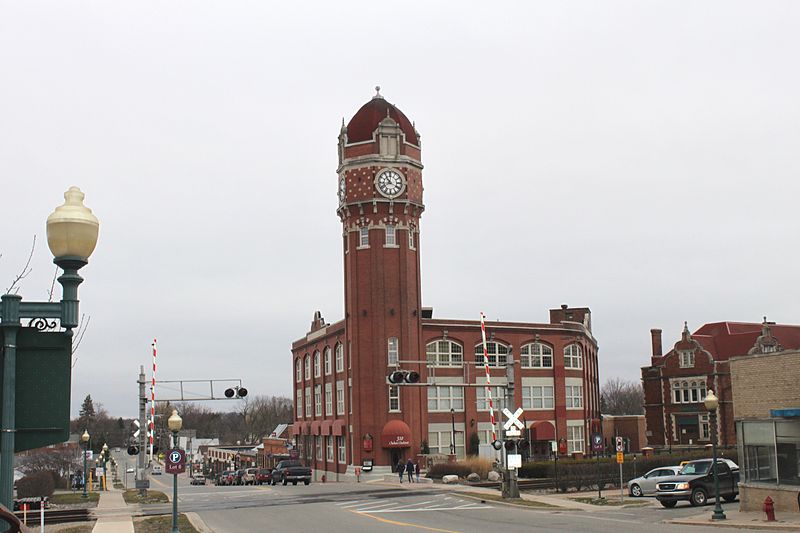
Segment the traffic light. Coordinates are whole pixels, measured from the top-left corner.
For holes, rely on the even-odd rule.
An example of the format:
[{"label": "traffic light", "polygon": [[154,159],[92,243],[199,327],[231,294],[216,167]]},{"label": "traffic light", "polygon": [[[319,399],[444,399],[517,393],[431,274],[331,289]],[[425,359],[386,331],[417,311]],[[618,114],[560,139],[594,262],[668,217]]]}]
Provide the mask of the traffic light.
[{"label": "traffic light", "polygon": [[504,444],[505,449],[509,452],[513,452],[515,447],[515,441],[513,440],[506,440]]},{"label": "traffic light", "polygon": [[129,445],[127,449],[128,456],[129,455],[134,456],[139,454],[139,447],[135,445]]},{"label": "traffic light", "polygon": [[419,373],[415,371],[397,370],[398,371],[391,372],[387,378],[388,383],[395,385],[400,384],[411,384],[418,383],[420,379]]},{"label": "traffic light", "polygon": [[246,388],[239,386],[234,387],[226,389],[224,393],[227,398],[243,398],[247,396],[248,392]]}]

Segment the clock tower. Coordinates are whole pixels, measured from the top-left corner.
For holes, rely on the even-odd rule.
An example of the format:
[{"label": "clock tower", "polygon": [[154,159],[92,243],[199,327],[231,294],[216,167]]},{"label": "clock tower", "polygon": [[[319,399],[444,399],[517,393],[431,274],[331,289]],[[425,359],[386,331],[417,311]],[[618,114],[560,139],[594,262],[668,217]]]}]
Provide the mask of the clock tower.
[{"label": "clock tower", "polygon": [[419,222],[424,209],[420,137],[413,124],[398,108],[386,101],[376,87],[376,95],[359,109],[350,121],[342,126],[338,141],[338,214],[342,223],[343,237],[345,308],[345,349],[352,398],[360,399],[349,417],[353,465],[372,459],[375,465],[390,465],[419,453],[422,441],[427,438],[427,412],[425,387],[408,385],[390,386],[386,375],[395,370],[414,371],[424,376],[425,351],[422,338]]}]

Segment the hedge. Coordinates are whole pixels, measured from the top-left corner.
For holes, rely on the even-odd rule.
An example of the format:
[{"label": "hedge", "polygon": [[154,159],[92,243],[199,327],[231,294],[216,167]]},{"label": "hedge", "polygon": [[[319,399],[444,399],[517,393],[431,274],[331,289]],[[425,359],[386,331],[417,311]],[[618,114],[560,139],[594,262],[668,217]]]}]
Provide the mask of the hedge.
[{"label": "hedge", "polygon": [[21,478],[16,482],[17,492],[17,496],[21,498],[49,496],[53,494],[55,488],[54,475],[48,471],[41,471]]}]

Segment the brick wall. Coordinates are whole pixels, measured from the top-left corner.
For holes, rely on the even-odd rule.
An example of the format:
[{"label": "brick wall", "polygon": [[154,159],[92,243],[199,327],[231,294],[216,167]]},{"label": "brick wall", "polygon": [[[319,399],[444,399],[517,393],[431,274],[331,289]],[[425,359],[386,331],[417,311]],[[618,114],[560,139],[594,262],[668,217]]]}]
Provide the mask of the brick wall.
[{"label": "brick wall", "polygon": [[800,407],[800,351],[785,352],[735,357],[730,360],[731,369],[734,417],[738,419],[757,418],[770,418],[770,409]]}]

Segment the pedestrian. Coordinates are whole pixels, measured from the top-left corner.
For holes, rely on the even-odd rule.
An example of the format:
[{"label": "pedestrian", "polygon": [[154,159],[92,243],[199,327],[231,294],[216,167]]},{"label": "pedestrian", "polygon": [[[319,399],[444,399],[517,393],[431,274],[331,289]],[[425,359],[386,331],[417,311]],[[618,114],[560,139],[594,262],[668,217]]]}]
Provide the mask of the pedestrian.
[{"label": "pedestrian", "polygon": [[413,480],[414,472],[414,463],[410,457],[407,462],[405,467],[407,472],[409,483],[413,483],[414,479]]},{"label": "pedestrian", "polygon": [[400,483],[402,484],[403,480],[403,476],[405,467],[405,465],[402,460],[403,459],[400,459],[397,465],[397,472],[399,476]]},{"label": "pedestrian", "polygon": [[418,460],[415,466],[416,482],[419,483],[420,477],[420,465]]}]

